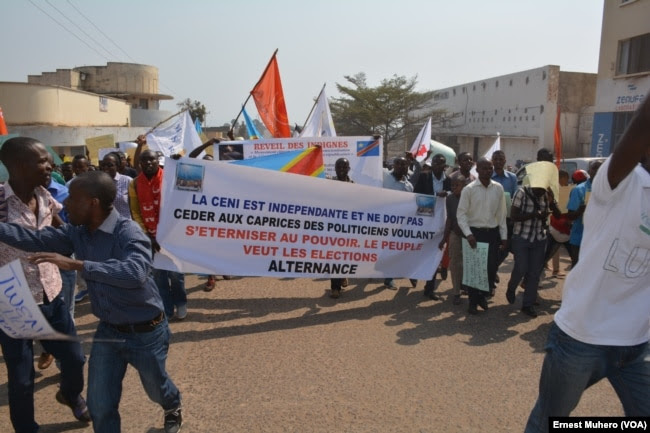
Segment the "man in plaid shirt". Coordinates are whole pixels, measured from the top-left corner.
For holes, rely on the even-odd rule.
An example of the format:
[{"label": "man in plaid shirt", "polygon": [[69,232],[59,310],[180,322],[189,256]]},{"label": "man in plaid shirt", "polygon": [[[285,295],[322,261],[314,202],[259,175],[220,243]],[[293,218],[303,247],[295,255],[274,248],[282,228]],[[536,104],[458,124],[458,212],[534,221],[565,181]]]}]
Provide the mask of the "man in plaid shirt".
[{"label": "man in plaid shirt", "polygon": [[506,294],[506,298],[511,305],[515,302],[515,291],[524,276],[526,284],[521,311],[532,317],[537,317],[537,313],[534,307],[536,300],[539,280],[543,265],[547,238],[547,220],[551,211],[557,218],[560,213],[551,190],[538,187],[523,186],[516,191],[512,201],[511,218],[514,223],[511,247],[514,258],[514,265]]}]

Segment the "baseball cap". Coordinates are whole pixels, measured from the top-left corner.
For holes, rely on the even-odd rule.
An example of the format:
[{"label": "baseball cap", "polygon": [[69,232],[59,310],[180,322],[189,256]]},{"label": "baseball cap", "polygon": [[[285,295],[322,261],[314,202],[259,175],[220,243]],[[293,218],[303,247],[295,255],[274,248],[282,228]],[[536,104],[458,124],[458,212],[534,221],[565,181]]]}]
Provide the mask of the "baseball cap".
[{"label": "baseball cap", "polygon": [[579,169],[572,174],[572,178],[575,184],[576,183],[577,183],[585,181],[589,179],[589,175],[588,174],[585,170]]}]

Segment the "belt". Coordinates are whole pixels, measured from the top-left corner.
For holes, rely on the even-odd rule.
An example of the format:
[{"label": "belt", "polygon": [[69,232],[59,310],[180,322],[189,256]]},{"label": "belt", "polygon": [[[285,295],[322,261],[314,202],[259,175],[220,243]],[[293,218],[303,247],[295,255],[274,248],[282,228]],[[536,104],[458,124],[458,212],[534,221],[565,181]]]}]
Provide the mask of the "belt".
[{"label": "belt", "polygon": [[156,317],[148,321],[134,324],[117,325],[108,323],[107,324],[118,331],[124,333],[144,333],[152,331],[161,323],[163,322],[165,316],[163,312],[160,312]]},{"label": "belt", "polygon": [[497,227],[490,228],[486,227],[470,227],[471,231],[484,232],[490,231],[497,230],[499,229],[498,225]]}]

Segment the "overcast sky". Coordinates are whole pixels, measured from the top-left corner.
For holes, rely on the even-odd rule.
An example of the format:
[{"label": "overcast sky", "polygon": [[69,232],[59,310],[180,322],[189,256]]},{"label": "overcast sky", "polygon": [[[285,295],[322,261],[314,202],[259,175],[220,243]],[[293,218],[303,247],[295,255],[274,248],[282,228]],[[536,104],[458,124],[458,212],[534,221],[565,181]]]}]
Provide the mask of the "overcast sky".
[{"label": "overcast sky", "polygon": [[[87,65],[98,66],[110,61],[148,64],[159,68],[160,92],[174,96],[174,101],[163,103],[162,109],[175,111],[177,102],[189,98],[203,102],[208,109],[207,126],[220,126],[234,118],[276,49],[290,123],[303,124],[322,85],[326,83],[328,96],[338,96],[335,83],[345,83],[344,76],[365,71],[370,87],[393,75],[418,76],[417,91],[432,90],[553,64],[565,71],[597,72],[603,5],[603,0],[367,0],[334,0],[322,1],[298,0],[109,0],[1,0],[0,37],[3,42],[0,81],[26,82],[28,75]],[[246,106],[251,117],[258,117],[252,98]]]}]

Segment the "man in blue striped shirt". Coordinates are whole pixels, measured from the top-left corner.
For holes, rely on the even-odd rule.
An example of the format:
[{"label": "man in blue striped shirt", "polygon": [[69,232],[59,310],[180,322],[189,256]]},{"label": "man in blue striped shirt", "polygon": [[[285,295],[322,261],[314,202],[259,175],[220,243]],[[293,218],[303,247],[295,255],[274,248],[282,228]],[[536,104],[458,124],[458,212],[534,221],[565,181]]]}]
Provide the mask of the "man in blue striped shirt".
[{"label": "man in blue striped shirt", "polygon": [[[34,263],[52,263],[65,270],[75,270],[81,273],[88,285],[92,311],[100,320],[92,347],[89,364],[88,403],[95,433],[117,433],[121,431],[118,409],[124,375],[129,363],[138,371],[148,396],[163,407],[165,415],[165,433],[177,433],[182,423],[180,393],[165,370],[170,333],[160,296],[152,277],[152,257],[151,242],[136,223],[119,215],[113,207],[116,191],[114,182],[105,172],[93,171],[76,177],[70,185],[69,196],[65,203],[70,223],[58,228],[49,227],[36,231],[26,229],[15,224],[0,223],[0,241],[10,242],[18,248],[34,252],[30,259]],[[74,252],[76,259],[69,257]]]}]

